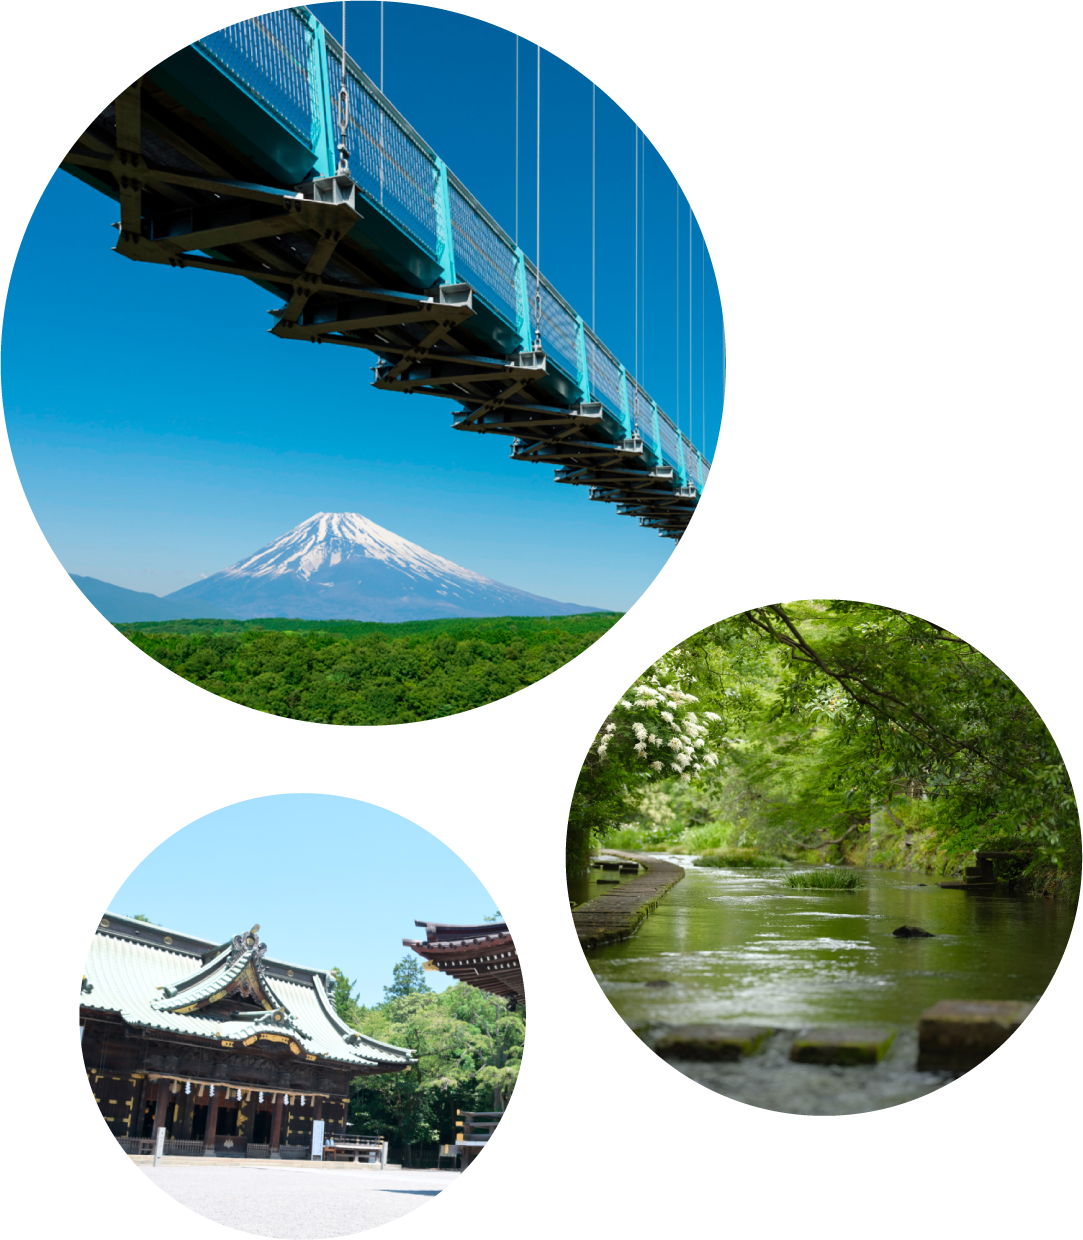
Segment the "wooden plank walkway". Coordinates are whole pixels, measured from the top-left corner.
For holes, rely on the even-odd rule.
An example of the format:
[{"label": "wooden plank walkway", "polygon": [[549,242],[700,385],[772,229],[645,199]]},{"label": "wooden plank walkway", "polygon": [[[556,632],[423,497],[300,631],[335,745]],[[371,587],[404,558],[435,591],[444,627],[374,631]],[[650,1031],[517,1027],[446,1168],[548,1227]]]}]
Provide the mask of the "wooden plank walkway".
[{"label": "wooden plank walkway", "polygon": [[620,941],[631,936],[668,891],[686,875],[681,866],[654,858],[647,859],[641,854],[606,849],[606,854],[638,862],[647,872],[582,904],[571,912],[582,949],[586,949]]}]

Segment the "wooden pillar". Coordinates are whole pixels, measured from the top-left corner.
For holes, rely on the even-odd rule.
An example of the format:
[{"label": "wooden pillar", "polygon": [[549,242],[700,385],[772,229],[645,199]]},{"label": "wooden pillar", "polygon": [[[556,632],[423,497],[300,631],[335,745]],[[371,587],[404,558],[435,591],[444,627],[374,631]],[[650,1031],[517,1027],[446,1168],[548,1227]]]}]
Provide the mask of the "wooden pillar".
[{"label": "wooden pillar", "polygon": [[133,1109],[133,1123],[130,1136],[140,1138],[143,1134],[143,1127],[149,1082],[145,1075],[139,1078]]},{"label": "wooden pillar", "polygon": [[204,1139],[204,1156],[213,1156],[215,1152],[215,1143],[218,1112],[221,1095],[221,1087],[216,1087],[214,1095],[209,1097],[206,1127]]},{"label": "wooden pillar", "polygon": [[270,1136],[270,1152],[272,1157],[278,1155],[281,1132],[283,1112],[283,1094],[280,1092],[275,1095]]},{"label": "wooden pillar", "polygon": [[194,1089],[186,1095],[182,1092],[179,1096],[181,1107],[178,1122],[175,1126],[174,1137],[181,1139],[191,1139],[194,1115],[196,1093]]},{"label": "wooden pillar", "polygon": [[314,1119],[319,1121],[322,1117],[322,1112],[323,1098],[317,1097],[314,1102]]},{"label": "wooden pillar", "polygon": [[159,1127],[164,1126],[166,1121],[166,1110],[171,1097],[169,1090],[169,1081],[159,1078],[157,1085],[157,1100],[152,1131],[152,1135],[156,1138]]}]

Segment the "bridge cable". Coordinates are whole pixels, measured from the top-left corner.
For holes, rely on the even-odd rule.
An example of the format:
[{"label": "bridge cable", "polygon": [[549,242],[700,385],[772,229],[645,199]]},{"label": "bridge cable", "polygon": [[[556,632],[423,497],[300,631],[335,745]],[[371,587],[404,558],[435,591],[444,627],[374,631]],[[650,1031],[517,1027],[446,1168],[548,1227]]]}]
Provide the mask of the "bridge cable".
[{"label": "bridge cable", "polygon": [[[639,130],[636,124],[634,132],[634,305],[634,365],[637,376],[639,372],[639,197]],[[633,438],[639,438],[638,402],[639,386],[635,378],[633,396]]]},{"label": "bridge cable", "polygon": [[349,101],[346,72],[346,0],[342,2],[342,35],[339,104],[339,120],[340,134],[338,167],[335,175],[349,175],[349,153],[347,147],[347,133],[349,121]]},{"label": "bridge cable", "polygon": [[706,446],[705,419],[705,266],[705,238],[701,234],[701,384],[702,436],[700,454],[702,460],[702,453]]},{"label": "bridge cable", "polygon": [[675,262],[676,284],[675,307],[676,345],[676,415],[678,448],[680,443],[681,405],[680,378],[681,361],[680,356],[680,205],[680,186],[676,184],[676,258]]},{"label": "bridge cable", "polygon": [[[385,160],[386,153],[385,144],[385,113],[382,105],[379,110],[380,126],[380,202],[383,206],[384,198]],[[380,73],[379,88],[382,95],[384,90],[384,0],[380,0]]]},{"label": "bridge cable", "polygon": [[536,271],[534,352],[541,352],[540,269],[540,143],[541,131],[541,102],[540,43],[537,47],[536,80],[537,85],[536,106],[536,248],[535,259]]},{"label": "bridge cable", "polygon": [[591,285],[592,289],[591,306],[591,330],[596,330],[596,311],[595,307],[596,301],[596,85],[592,82],[592,242]]},{"label": "bridge cable", "polygon": [[693,409],[692,400],[693,382],[692,378],[693,362],[692,327],[693,317],[693,282],[692,249],[693,223],[691,204],[688,202],[688,246],[689,268],[688,291],[689,309],[687,321],[687,328],[689,335],[688,362],[689,369],[688,392],[689,430],[688,438],[690,447],[693,431]]},{"label": "bridge cable", "polygon": [[515,219],[514,238],[516,246],[518,246],[519,201],[519,101],[520,94],[519,77],[519,36],[515,35],[515,192]]}]

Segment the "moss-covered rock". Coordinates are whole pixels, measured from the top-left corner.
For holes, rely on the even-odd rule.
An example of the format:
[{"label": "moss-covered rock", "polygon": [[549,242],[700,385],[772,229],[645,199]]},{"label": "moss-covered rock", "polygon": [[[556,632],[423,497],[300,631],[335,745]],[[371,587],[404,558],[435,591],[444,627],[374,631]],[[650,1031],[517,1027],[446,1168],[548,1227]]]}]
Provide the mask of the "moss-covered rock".
[{"label": "moss-covered rock", "polygon": [[686,1024],[666,1027],[653,1035],[653,1048],[661,1057],[686,1060],[733,1062],[758,1051],[766,1040],[774,1031],[769,1027],[745,1025],[708,1024]]},{"label": "moss-covered rock", "polygon": [[984,1060],[1004,1043],[1033,1009],[1034,1003],[1019,1001],[978,1001],[942,1000],[922,1013],[919,1023],[919,1070],[946,1070],[965,1071]]},{"label": "moss-covered rock", "polygon": [[802,1031],[794,1040],[790,1054],[791,1060],[802,1063],[845,1065],[876,1064],[887,1052],[895,1036],[895,1030],[885,1026],[841,1026]]}]

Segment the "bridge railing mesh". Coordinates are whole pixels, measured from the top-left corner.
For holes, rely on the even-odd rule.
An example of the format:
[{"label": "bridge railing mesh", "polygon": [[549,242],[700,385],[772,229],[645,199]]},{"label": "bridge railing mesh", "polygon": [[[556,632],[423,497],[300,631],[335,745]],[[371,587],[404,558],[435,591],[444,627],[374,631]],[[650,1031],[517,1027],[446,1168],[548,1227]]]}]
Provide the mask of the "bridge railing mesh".
[{"label": "bridge railing mesh", "polygon": [[592,395],[620,420],[624,420],[621,390],[621,378],[620,365],[591,329],[587,328],[585,332],[588,370]]},{"label": "bridge railing mesh", "polygon": [[477,204],[457,179],[449,176],[449,192],[456,274],[457,279],[471,284],[484,302],[513,328],[517,328],[520,311],[517,276],[517,261],[514,244]]},{"label": "bridge railing mesh", "polygon": [[317,39],[305,15],[294,8],[286,8],[225,27],[196,42],[198,47],[274,115],[311,150],[315,151],[321,136],[321,112],[318,76],[319,67],[314,54]]},{"label": "bridge railing mesh", "polygon": [[[437,177],[436,161],[428,149],[394,113],[383,105],[374,88],[347,57],[346,79],[350,114],[347,135],[350,174],[366,196],[381,207],[434,259],[438,254],[441,225],[438,214]],[[342,78],[340,52],[332,39],[327,38],[331,98],[337,102]]]},{"label": "bridge railing mesh", "polygon": [[679,471],[683,469],[684,462],[681,439],[676,427],[667,415],[659,410],[658,421],[659,443],[662,457],[665,461]]},{"label": "bridge railing mesh", "polygon": [[[573,380],[578,380],[579,372],[577,338],[577,318],[574,312],[543,275],[540,282],[541,342],[543,351]],[[538,289],[537,272],[533,262],[526,261],[526,279],[531,331],[536,330],[535,315],[536,293]]]}]

